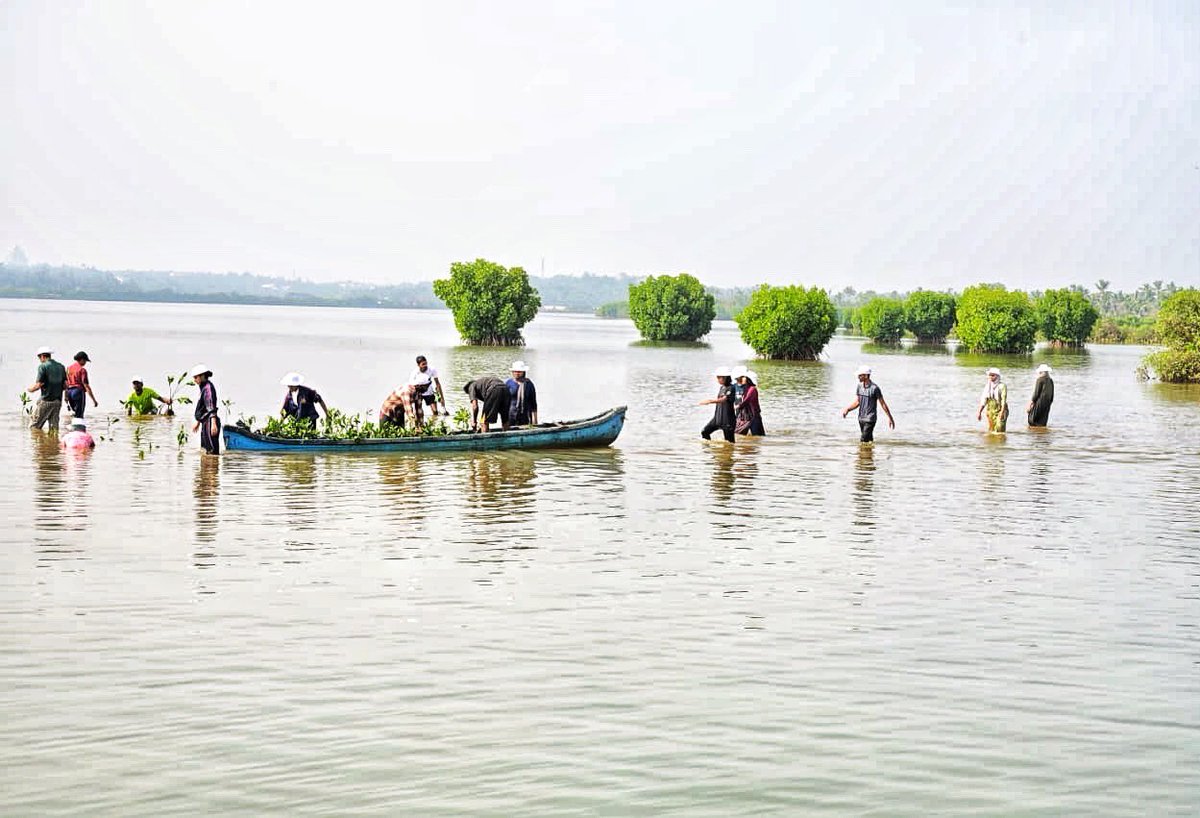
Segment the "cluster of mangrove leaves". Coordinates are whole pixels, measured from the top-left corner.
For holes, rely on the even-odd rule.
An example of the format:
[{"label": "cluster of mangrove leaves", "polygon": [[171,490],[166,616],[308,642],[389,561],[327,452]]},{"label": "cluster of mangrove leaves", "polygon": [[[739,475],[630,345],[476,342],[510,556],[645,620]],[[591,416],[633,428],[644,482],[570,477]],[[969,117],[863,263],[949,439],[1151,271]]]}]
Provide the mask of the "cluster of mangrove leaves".
[{"label": "cluster of mangrove leaves", "polygon": [[447,435],[452,431],[444,421],[439,420],[415,427],[403,426],[386,421],[377,422],[370,419],[370,411],[365,415],[346,413],[332,407],[324,420],[301,419],[294,417],[269,417],[260,428],[255,428],[255,418],[251,417],[241,422],[258,434],[272,438],[295,439],[358,440],[388,438],[432,437]]}]

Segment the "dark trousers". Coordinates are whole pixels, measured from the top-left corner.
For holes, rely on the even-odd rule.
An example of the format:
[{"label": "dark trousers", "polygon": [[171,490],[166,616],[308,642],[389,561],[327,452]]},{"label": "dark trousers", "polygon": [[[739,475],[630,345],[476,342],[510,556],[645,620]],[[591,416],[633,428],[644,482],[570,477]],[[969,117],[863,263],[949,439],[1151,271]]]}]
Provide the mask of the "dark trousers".
[{"label": "dark trousers", "polygon": [[701,430],[701,435],[705,440],[709,440],[714,431],[721,430],[726,441],[731,442],[735,442],[734,429],[733,425],[724,426],[718,425],[715,420],[710,422]]},{"label": "dark trousers", "polygon": [[868,442],[873,442],[873,434],[876,423],[876,418],[869,421],[859,420],[860,430],[860,441],[865,443]]},{"label": "dark trousers", "polygon": [[[218,419],[214,418],[208,418],[201,422],[201,444],[204,451],[211,454],[219,454],[220,450],[220,423]],[[215,427],[215,433],[212,431]]]},{"label": "dark trousers", "polygon": [[80,387],[72,387],[65,390],[64,396],[68,405],[75,418],[83,418],[86,404],[86,393],[84,389]]}]

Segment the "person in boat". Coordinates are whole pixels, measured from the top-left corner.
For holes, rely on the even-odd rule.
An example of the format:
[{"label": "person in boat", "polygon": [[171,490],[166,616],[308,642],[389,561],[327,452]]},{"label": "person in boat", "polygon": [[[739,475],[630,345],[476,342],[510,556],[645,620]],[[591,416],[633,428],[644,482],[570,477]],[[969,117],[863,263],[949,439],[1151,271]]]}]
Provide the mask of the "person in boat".
[{"label": "person in boat", "polygon": [[87,449],[94,448],[95,444],[94,438],[87,432],[86,423],[82,418],[74,418],[71,422],[71,430],[68,434],[64,435],[60,443],[60,448],[71,449]]},{"label": "person in boat", "polygon": [[132,380],[132,393],[125,399],[124,404],[128,415],[153,415],[157,414],[156,400],[167,407],[172,404],[172,398],[163,398],[153,389],[144,385],[144,380],[138,377]]},{"label": "person in boat", "polygon": [[717,396],[713,399],[701,400],[698,405],[715,405],[713,418],[701,431],[701,437],[709,441],[713,432],[720,430],[727,442],[735,442],[734,432],[736,424],[736,416],[734,408],[735,396],[731,370],[725,366],[714,371],[714,376],[718,384]]},{"label": "person in boat", "polygon": [[519,425],[536,425],[538,421],[538,410],[536,389],[533,382],[527,378],[527,365],[523,360],[513,361],[511,368],[512,377],[506,381],[506,386],[509,392],[510,397],[508,414],[510,426]]},{"label": "person in boat", "polygon": [[873,372],[869,366],[860,366],[856,373],[858,384],[854,401],[843,412],[844,419],[851,410],[857,409],[861,443],[873,443],[873,434],[877,419],[877,405],[882,407],[888,418],[889,429],[895,429],[894,419],[880,388],[871,378]]},{"label": "person in boat", "polygon": [[74,363],[67,370],[65,389],[65,398],[74,416],[78,418],[83,418],[86,405],[86,398],[90,396],[94,407],[99,405],[91,388],[86,366],[91,360],[85,351],[78,351],[74,357]]},{"label": "person in boat", "polygon": [[415,375],[404,384],[394,389],[385,400],[380,409],[380,421],[403,427],[410,418],[415,428],[423,424],[422,396],[429,383],[429,379],[423,375]]},{"label": "person in boat", "polygon": [[1002,382],[1000,370],[994,367],[987,370],[987,381],[981,394],[977,416],[977,421],[981,420],[985,411],[987,412],[989,432],[998,433],[1006,433],[1006,425],[1009,414],[1009,410],[1007,402],[1007,385]]},{"label": "person in boat", "polygon": [[1029,427],[1047,427],[1049,412],[1054,399],[1054,382],[1050,376],[1052,371],[1048,365],[1042,363],[1038,368],[1033,393],[1027,407],[1028,423]]},{"label": "person in boat", "polygon": [[314,389],[306,385],[304,376],[297,372],[289,372],[281,380],[281,385],[286,386],[287,390],[281,408],[281,417],[292,417],[302,421],[309,421],[315,426],[320,417],[317,410],[318,404],[328,419],[329,411],[320,394]]},{"label": "person in boat", "polygon": [[425,406],[430,408],[431,416],[436,417],[439,413],[437,404],[441,404],[443,414],[450,415],[446,404],[444,394],[437,369],[429,365],[427,358],[423,355],[418,355],[415,360],[417,365],[410,375],[410,379],[423,377],[428,378],[429,383],[420,397]]},{"label": "person in boat", "polygon": [[221,426],[218,414],[219,406],[216,388],[211,379],[213,371],[208,366],[201,364],[193,367],[189,374],[199,388],[199,395],[195,404],[193,432],[199,431],[201,436],[201,446],[206,453],[216,455],[220,453],[220,432]]},{"label": "person in boat", "polygon": [[59,429],[63,395],[67,373],[65,367],[59,362],[53,359],[53,353],[50,347],[38,348],[37,357],[39,362],[35,382],[25,390],[30,393],[40,393],[32,415],[31,429],[40,429],[44,426],[55,433]]},{"label": "person in boat", "polygon": [[736,373],[735,382],[741,386],[742,391],[741,396],[735,399],[736,420],[735,433],[744,435],[757,436],[765,436],[765,429],[762,419],[759,401],[757,383],[757,374],[750,370],[742,370]]},{"label": "person in boat", "polygon": [[471,428],[485,433],[490,430],[490,426],[498,417],[503,430],[508,430],[510,424],[509,413],[511,394],[505,382],[494,376],[484,376],[468,382],[463,388],[470,401],[471,409]]}]

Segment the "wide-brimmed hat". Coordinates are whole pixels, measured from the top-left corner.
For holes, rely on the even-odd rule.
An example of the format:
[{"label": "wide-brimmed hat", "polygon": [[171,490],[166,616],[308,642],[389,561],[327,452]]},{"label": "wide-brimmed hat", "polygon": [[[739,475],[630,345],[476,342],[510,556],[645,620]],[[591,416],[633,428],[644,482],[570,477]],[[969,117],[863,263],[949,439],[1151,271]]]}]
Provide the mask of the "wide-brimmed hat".
[{"label": "wide-brimmed hat", "polygon": [[730,374],[732,378],[736,379],[742,377],[746,375],[747,371],[746,367],[740,365],[738,366],[732,367]]},{"label": "wide-brimmed hat", "polygon": [[38,349],[36,354],[37,356],[46,355],[53,355],[53,352],[51,348],[47,346],[43,346]]},{"label": "wide-brimmed hat", "polygon": [[756,385],[758,381],[758,377],[755,371],[747,369],[744,374],[751,381]]},{"label": "wide-brimmed hat", "polygon": [[300,373],[296,372],[289,372],[281,379],[280,384],[288,387],[295,386],[300,386],[304,384],[305,380],[304,376]]},{"label": "wide-brimmed hat", "polygon": [[999,376],[1002,374],[998,368],[993,367],[988,369],[986,374],[990,376],[991,375],[995,375]]},{"label": "wide-brimmed hat", "polygon": [[857,376],[865,375],[870,376],[872,373],[872,368],[866,365],[862,365],[857,368],[856,375]]},{"label": "wide-brimmed hat", "polygon": [[212,376],[212,368],[204,364],[198,364],[189,371],[189,378],[194,378],[199,375]]},{"label": "wide-brimmed hat", "polygon": [[1037,373],[1044,373],[1048,374],[1052,372],[1051,366],[1043,363],[1037,367]]},{"label": "wide-brimmed hat", "polygon": [[732,370],[728,367],[722,366],[716,368],[713,373],[715,377],[732,377]]},{"label": "wide-brimmed hat", "polygon": [[528,372],[528,368],[526,363],[522,360],[517,360],[512,363],[510,367],[510,371],[519,372]]}]

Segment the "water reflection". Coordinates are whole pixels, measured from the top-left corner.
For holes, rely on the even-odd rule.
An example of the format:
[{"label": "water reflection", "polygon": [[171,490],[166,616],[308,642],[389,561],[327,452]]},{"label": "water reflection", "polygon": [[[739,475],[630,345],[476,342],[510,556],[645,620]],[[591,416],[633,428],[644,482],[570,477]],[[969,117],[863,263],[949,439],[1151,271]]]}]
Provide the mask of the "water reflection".
[{"label": "water reflection", "polygon": [[853,515],[851,534],[861,536],[873,536],[876,525],[874,502],[874,494],[876,471],[874,444],[860,444],[858,451],[854,470],[852,499]]},{"label": "water reflection", "polygon": [[193,559],[193,564],[198,568],[209,568],[215,565],[215,544],[218,526],[218,517],[221,457],[205,454],[200,456],[193,484],[193,520],[195,541]]},{"label": "water reflection", "polygon": [[61,449],[58,436],[31,430],[35,480],[34,503],[35,513],[33,541],[39,565],[78,557],[84,553],[81,533],[86,530],[89,512],[91,449],[65,451]]},{"label": "water reflection", "polygon": [[867,342],[861,345],[861,353],[869,355],[885,356],[892,355],[906,355],[919,356],[946,357],[952,354],[951,348],[944,343],[915,343],[879,344],[871,342]]},{"label": "water reflection", "polygon": [[535,482],[537,475],[535,456],[527,453],[515,452],[473,454],[463,464],[464,486],[464,517],[469,523],[479,526],[488,541],[511,545],[515,542],[535,540],[537,535]]}]

